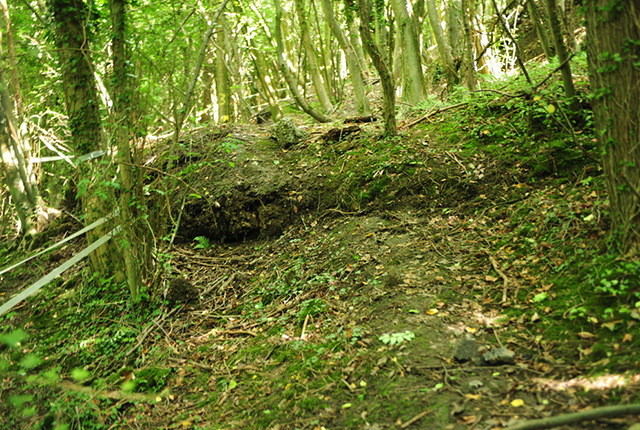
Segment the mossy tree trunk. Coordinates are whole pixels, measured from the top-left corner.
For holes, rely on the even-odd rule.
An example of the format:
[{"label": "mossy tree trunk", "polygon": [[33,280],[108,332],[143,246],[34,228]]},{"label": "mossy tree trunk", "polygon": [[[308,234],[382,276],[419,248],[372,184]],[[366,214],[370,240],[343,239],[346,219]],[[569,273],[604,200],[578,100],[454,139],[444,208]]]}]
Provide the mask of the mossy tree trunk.
[{"label": "mossy tree trunk", "polygon": [[121,187],[121,192],[119,197],[120,221],[122,228],[122,234],[118,241],[125,265],[127,282],[133,302],[137,301],[144,279],[151,277],[152,251],[155,247],[153,236],[147,226],[146,220],[148,211],[142,191],[142,185],[136,182],[142,177],[133,170],[137,163],[132,153],[130,142],[134,142],[132,123],[131,119],[132,107],[131,100],[135,90],[130,78],[131,74],[128,67],[130,63],[126,45],[126,0],[109,0],[108,4],[111,16],[112,28],[112,56],[113,72],[112,76],[114,129],[113,134],[114,143],[118,150],[116,159],[119,164],[118,170]]},{"label": "mossy tree trunk", "polygon": [[370,0],[358,0],[358,9],[360,17],[360,31],[363,42],[363,44],[371,57],[374,66],[378,72],[383,90],[384,103],[383,108],[383,115],[385,122],[385,135],[390,136],[395,136],[398,134],[395,114],[395,88],[391,72],[378,47],[375,42],[371,33],[371,4]]},{"label": "mossy tree trunk", "polygon": [[[57,48],[61,69],[65,102],[73,150],[79,155],[107,148],[101,122],[98,97],[91,56],[89,30],[86,25],[89,21],[89,12],[83,0],[51,0],[50,5],[53,16]],[[85,217],[84,221],[87,225],[113,212],[113,196],[109,189],[102,185],[111,179],[107,171],[96,166],[97,160],[79,164],[78,169],[77,187]],[[121,261],[112,242],[107,242],[91,254],[90,259],[94,271],[105,277],[114,272],[120,273]],[[107,233],[106,223],[87,233],[88,242],[92,243]]]},{"label": "mossy tree trunk", "polygon": [[564,42],[561,25],[558,15],[557,5],[555,0],[546,0],[546,5],[551,31],[558,60],[561,66],[561,73],[565,95],[569,101],[569,106],[572,111],[577,111],[579,106],[575,96],[576,95],[570,63],[567,48]]},{"label": "mossy tree trunk", "polygon": [[589,0],[586,4],[587,45],[593,108],[597,133],[602,152],[602,158],[606,179],[614,231],[620,234],[621,251],[637,258],[640,253],[640,69],[637,62],[640,57],[640,5],[634,1]]}]

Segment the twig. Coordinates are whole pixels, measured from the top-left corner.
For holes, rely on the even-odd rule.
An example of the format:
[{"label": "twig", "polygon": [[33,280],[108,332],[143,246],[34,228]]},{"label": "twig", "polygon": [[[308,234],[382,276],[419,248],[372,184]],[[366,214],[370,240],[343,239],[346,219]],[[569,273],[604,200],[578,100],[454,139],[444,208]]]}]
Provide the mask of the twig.
[{"label": "twig", "polygon": [[539,419],[527,421],[508,427],[502,430],[531,430],[546,429],[579,422],[587,420],[591,420],[609,417],[633,414],[640,415],[640,404],[632,404],[628,405],[607,406],[590,410]]},{"label": "twig", "polygon": [[410,128],[431,117],[442,112],[464,106],[469,104],[469,102],[465,102],[457,104],[441,108],[438,108],[438,109],[423,116],[405,126],[406,129]]},{"label": "twig", "polygon": [[476,90],[470,91],[468,91],[472,93],[487,92],[493,92],[510,98],[523,97],[527,95],[528,94],[524,92],[516,94],[509,93],[498,90],[492,89],[479,89],[481,90]]},{"label": "twig", "polygon": [[507,292],[509,281],[507,277],[501,270],[499,266],[497,261],[495,259],[489,252],[489,251],[485,249],[484,251],[487,255],[494,269],[499,275],[503,280],[503,290],[502,303],[505,303],[507,299]]},{"label": "twig", "polygon": [[344,385],[350,390],[348,391],[353,392],[355,391],[353,387],[343,378],[343,379],[340,380],[344,383]]},{"label": "twig", "polygon": [[432,411],[426,410],[418,414],[405,423],[400,426],[403,430],[404,429],[408,427],[422,418]]},{"label": "twig", "polygon": [[305,318],[301,334],[300,338],[304,340],[305,338],[305,334],[308,323],[310,316],[308,313]]},{"label": "twig", "polygon": [[158,321],[163,321],[165,318],[170,316],[178,310],[178,308],[174,308],[168,313],[161,315],[160,317],[148,324],[144,331],[138,336],[138,341],[135,346],[132,347],[125,355],[126,358],[133,353],[143,342],[146,337],[152,332],[154,327],[154,322],[157,326]]},{"label": "twig", "polygon": [[446,156],[447,155],[455,161],[455,162],[461,166],[467,176],[468,174],[468,172],[466,168],[453,154],[448,151],[445,151]]},{"label": "twig", "polygon": [[575,57],[576,53],[572,53],[570,56],[557,67],[552,71],[550,72],[548,76],[539,83],[533,87],[534,92],[535,91],[544,84],[548,80],[568,62]]}]

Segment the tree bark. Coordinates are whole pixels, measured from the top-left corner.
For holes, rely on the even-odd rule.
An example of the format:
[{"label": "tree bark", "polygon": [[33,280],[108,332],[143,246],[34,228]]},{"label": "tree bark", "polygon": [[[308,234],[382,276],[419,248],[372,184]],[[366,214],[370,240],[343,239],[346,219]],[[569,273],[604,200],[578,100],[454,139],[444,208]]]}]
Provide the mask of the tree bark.
[{"label": "tree bark", "polygon": [[[56,40],[62,75],[65,102],[71,136],[72,146],[78,155],[84,154],[107,147],[102,127],[96,84],[93,71],[89,41],[85,25],[88,21],[88,11],[83,0],[50,0],[53,16]],[[79,164],[77,186],[85,216],[85,224],[88,225],[113,212],[113,197],[109,191],[101,187],[104,173],[93,167],[91,162]],[[91,253],[90,259],[93,270],[101,276],[107,276],[115,270],[118,279],[122,281],[122,274],[119,269],[121,259],[112,257],[118,255],[111,240]],[[88,242],[93,243],[106,234],[109,228],[106,223],[87,233]]]},{"label": "tree bark", "polygon": [[274,0],[275,12],[275,32],[276,50],[279,68],[281,72],[284,76],[285,80],[294,99],[300,108],[306,113],[318,121],[322,123],[330,122],[330,119],[321,113],[311,107],[300,93],[297,86],[297,82],[288,65],[284,56],[284,40],[282,34],[282,8],[280,0]]},{"label": "tree bark", "polygon": [[395,90],[392,75],[371,34],[371,24],[370,20],[371,8],[370,0],[358,0],[358,9],[360,17],[360,31],[364,46],[369,53],[375,68],[378,72],[383,90],[384,103],[383,110],[383,115],[385,122],[385,135],[390,136],[395,136],[398,134],[395,115]]},{"label": "tree bark", "polygon": [[313,48],[310,33],[303,2],[302,0],[295,0],[295,6],[298,17],[303,46],[305,51],[308,65],[308,71],[311,77],[315,90],[316,95],[324,112],[330,112],[333,108],[327,89],[327,85],[322,75],[318,64],[316,50]]},{"label": "tree bark", "polygon": [[118,200],[120,212],[119,218],[125,240],[119,242],[120,252],[123,259],[132,302],[137,302],[144,278],[149,276],[151,271],[152,254],[155,244],[146,224],[147,210],[144,195],[137,191],[142,189],[136,182],[136,178],[140,178],[133,169],[135,162],[130,144],[132,125],[130,117],[132,110],[131,101],[134,89],[129,76],[129,57],[126,47],[126,0],[109,0],[108,5],[111,14],[112,30],[112,56],[113,72],[112,76],[114,125],[113,138],[118,151],[115,159],[119,164],[118,172],[121,185],[121,193]]},{"label": "tree bark", "polygon": [[401,39],[404,43],[402,46],[402,61],[404,88],[403,94],[411,104],[416,105],[421,102],[424,98],[425,93],[419,42],[412,18],[409,14],[407,9],[406,0],[393,0],[392,4],[396,18],[397,24],[400,31]]},{"label": "tree bark", "polygon": [[527,5],[531,20],[533,21],[535,28],[546,58],[550,60],[554,57],[554,53],[549,40],[546,29],[543,24],[540,15],[538,8],[534,0],[528,0]]},{"label": "tree bark", "polygon": [[450,45],[441,26],[441,22],[435,2],[435,0],[427,0],[427,10],[430,23],[435,39],[436,39],[438,51],[444,68],[445,68],[445,75],[449,84],[455,84],[460,81],[454,63]]},{"label": "tree bark", "polygon": [[577,111],[579,107],[576,97],[575,86],[574,88],[572,73],[570,63],[568,60],[568,52],[562,36],[562,31],[557,11],[557,5],[555,0],[546,0],[547,11],[549,18],[550,26],[559,63],[561,64],[561,73],[565,95],[569,101],[569,106],[572,111]]},{"label": "tree bark", "polygon": [[621,252],[637,257],[640,252],[640,72],[637,63],[640,53],[640,6],[635,2],[600,0],[589,0],[586,4],[587,46],[593,109],[597,134],[600,145],[610,203],[610,209],[614,232],[619,235]]},{"label": "tree bark", "polygon": [[475,54],[471,30],[471,25],[472,19],[471,12],[473,9],[470,4],[474,0],[461,0],[462,18],[465,44],[464,55],[465,60],[464,63],[464,67],[465,71],[464,80],[466,88],[471,91],[475,91],[476,87],[475,58]]},{"label": "tree bark", "polygon": [[[362,69],[360,67],[360,62],[358,61],[356,52],[345,35],[335,17],[331,3],[331,0],[322,0],[325,19],[343,51],[347,54],[347,63],[354,90],[358,112],[364,115],[370,115],[371,113],[368,99],[366,95]],[[361,61],[364,63],[364,59]]]},{"label": "tree bark", "polygon": [[217,119],[219,123],[226,123],[231,122],[233,109],[229,75],[226,58],[227,54],[224,49],[225,45],[225,36],[220,24],[216,39],[216,56],[215,63],[216,67],[215,71],[216,95],[218,110],[218,117]]}]

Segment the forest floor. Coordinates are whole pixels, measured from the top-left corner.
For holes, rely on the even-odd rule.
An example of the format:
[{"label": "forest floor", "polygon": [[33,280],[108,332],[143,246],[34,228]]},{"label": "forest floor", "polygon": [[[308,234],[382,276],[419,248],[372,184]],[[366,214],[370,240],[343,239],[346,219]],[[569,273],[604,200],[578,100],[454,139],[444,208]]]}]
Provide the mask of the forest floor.
[{"label": "forest floor", "polygon": [[[19,348],[0,347],[7,362],[2,371],[1,428],[83,428],[318,429],[499,429],[527,420],[638,402],[640,356],[635,288],[607,247],[608,218],[602,174],[562,132],[516,123],[511,109],[487,118],[464,106],[441,113],[408,113],[397,139],[379,139],[381,123],[360,124],[359,130],[332,142],[323,138],[328,130],[349,125],[307,126],[311,138],[286,150],[269,138],[269,128],[250,125],[205,129],[185,136],[169,173],[181,178],[172,202],[173,217],[181,221],[173,244],[157,256],[168,274],[161,291],[150,291],[141,307],[128,306],[126,287],[112,280],[88,279],[86,267],[78,267],[3,318],[4,341],[19,328],[28,334]],[[6,277],[4,293],[29,284],[85,245],[78,240],[28,269]],[[615,415],[556,427],[564,430],[628,428],[638,416]],[[166,144],[159,142],[149,153],[151,189],[166,166]],[[60,222],[49,229],[49,241],[64,236],[68,223]],[[606,282],[628,285],[625,295],[606,289]],[[150,194],[150,208],[162,205],[162,192]]]}]

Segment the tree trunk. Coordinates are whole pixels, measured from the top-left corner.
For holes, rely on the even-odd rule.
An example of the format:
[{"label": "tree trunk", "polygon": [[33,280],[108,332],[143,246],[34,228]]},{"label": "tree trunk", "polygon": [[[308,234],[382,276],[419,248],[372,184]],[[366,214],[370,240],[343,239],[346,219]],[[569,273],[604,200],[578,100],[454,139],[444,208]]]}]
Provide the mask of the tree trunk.
[{"label": "tree trunk", "polygon": [[[83,0],[50,0],[52,10],[66,106],[69,127],[71,134],[72,146],[78,155],[84,154],[101,149],[106,149],[106,144],[102,128],[98,97],[91,59],[91,52],[87,35],[88,30],[84,25],[89,21],[87,8]],[[91,161],[78,165],[78,190],[81,200],[86,226],[113,212],[113,197],[108,190],[101,188],[103,173],[92,167]],[[117,255],[112,242],[107,242],[92,253],[90,259],[93,270],[103,276],[107,276],[114,271],[114,265],[120,281],[123,274],[118,270],[120,258],[112,258]],[[87,233],[88,242],[92,244],[108,232],[106,223]]]},{"label": "tree trunk", "polygon": [[603,162],[610,202],[610,209],[614,231],[620,235],[621,252],[637,257],[640,252],[640,168],[640,93],[640,70],[637,64],[640,52],[640,6],[635,2],[618,1],[613,4],[608,0],[590,0],[586,3],[587,45],[593,108],[597,133],[603,155]]},{"label": "tree trunk", "polygon": [[407,9],[406,0],[393,0],[392,4],[394,11],[401,38],[404,42],[402,46],[402,61],[404,88],[403,94],[411,104],[416,105],[421,102],[424,98],[425,93],[419,42],[412,19],[409,14]]},{"label": "tree trunk", "polygon": [[471,13],[474,7],[469,7],[469,3],[474,1],[472,0],[461,0],[461,4],[463,25],[465,45],[464,54],[464,72],[465,70],[464,79],[466,88],[471,91],[475,91],[476,87],[475,60],[475,54],[471,30],[471,22],[472,18]]},{"label": "tree trunk", "polygon": [[126,47],[125,33],[126,27],[126,0],[109,0],[108,5],[111,14],[112,30],[112,56],[113,72],[112,76],[114,125],[113,138],[118,149],[116,159],[119,164],[118,169],[121,186],[121,193],[118,200],[120,212],[119,218],[125,240],[119,242],[121,255],[125,264],[127,282],[133,303],[137,301],[144,278],[150,275],[152,259],[151,255],[155,245],[146,224],[147,210],[144,195],[137,191],[141,189],[135,179],[140,177],[133,169],[135,162],[130,144],[132,126],[130,116],[132,109],[131,102],[134,89],[129,77],[129,57]]},{"label": "tree trunk", "polygon": [[320,104],[325,112],[330,112],[333,108],[327,89],[327,87],[322,75],[318,64],[316,51],[313,47],[303,2],[302,0],[295,0],[295,5],[298,16],[302,41],[308,64],[309,72]]},{"label": "tree trunk", "polygon": [[569,106],[572,111],[577,111],[579,107],[576,97],[575,88],[573,82],[572,74],[567,49],[563,39],[559,18],[558,17],[556,1],[554,0],[546,0],[547,13],[548,13],[551,31],[553,36],[556,52],[559,62],[561,65],[561,73],[565,95],[569,101]]},{"label": "tree trunk", "polygon": [[554,56],[554,53],[549,40],[546,29],[543,24],[540,15],[538,8],[534,0],[528,0],[527,4],[530,17],[534,24],[539,39],[547,60],[551,60]]},{"label": "tree trunk", "polygon": [[216,66],[215,70],[216,96],[218,108],[218,114],[217,121],[220,123],[227,123],[231,121],[232,113],[232,99],[229,78],[229,72],[227,66],[225,47],[225,38],[224,33],[220,24],[216,38],[216,58],[215,62]]},{"label": "tree trunk", "polygon": [[454,63],[450,45],[443,31],[438,11],[434,0],[427,0],[427,7],[428,15],[431,27],[436,40],[439,54],[445,71],[445,75],[449,84],[455,84],[460,81]]},{"label": "tree trunk", "polygon": [[280,0],[274,0],[275,10],[275,32],[276,50],[279,68],[283,75],[291,93],[298,106],[306,113],[321,123],[330,122],[330,119],[310,106],[298,90],[297,86],[297,82],[290,69],[286,61],[284,54],[284,40],[282,34],[282,9]]},{"label": "tree trunk", "polygon": [[18,120],[21,121],[23,117],[24,111],[22,101],[20,85],[18,75],[18,71],[16,57],[13,40],[13,32],[7,4],[6,0],[0,0],[0,7],[2,10],[5,29],[7,52],[7,56],[10,66],[11,84],[15,98],[16,112]]},{"label": "tree trunk", "polygon": [[371,113],[368,99],[366,95],[363,77],[363,73],[360,67],[360,62],[358,61],[356,51],[349,42],[336,19],[332,9],[331,0],[322,0],[325,18],[340,46],[347,56],[347,64],[349,69],[350,75],[354,90],[358,112],[364,115],[370,115]]},{"label": "tree trunk", "polygon": [[371,58],[375,68],[378,72],[383,90],[384,103],[383,110],[383,115],[385,122],[385,135],[390,136],[395,136],[398,134],[395,115],[395,90],[392,75],[371,34],[371,25],[370,21],[371,7],[370,0],[358,0],[358,9],[360,17],[360,31],[363,43]]},{"label": "tree trunk", "polygon": [[275,122],[282,117],[283,113],[278,101],[277,90],[273,85],[273,81],[269,75],[269,71],[262,50],[256,46],[255,42],[252,38],[250,41],[251,51],[254,61],[254,68],[264,96],[269,105],[271,113],[271,116]]},{"label": "tree trunk", "polygon": [[[18,158],[20,155],[18,141],[19,137],[16,135],[17,127],[12,110],[12,103],[1,68],[0,70],[0,152],[3,169],[5,173],[5,183],[9,189],[18,218],[17,233],[29,232],[33,213],[35,208],[30,199],[22,178],[26,176],[24,170],[24,164],[22,167]],[[22,176],[20,173],[21,169],[23,172]]]}]

